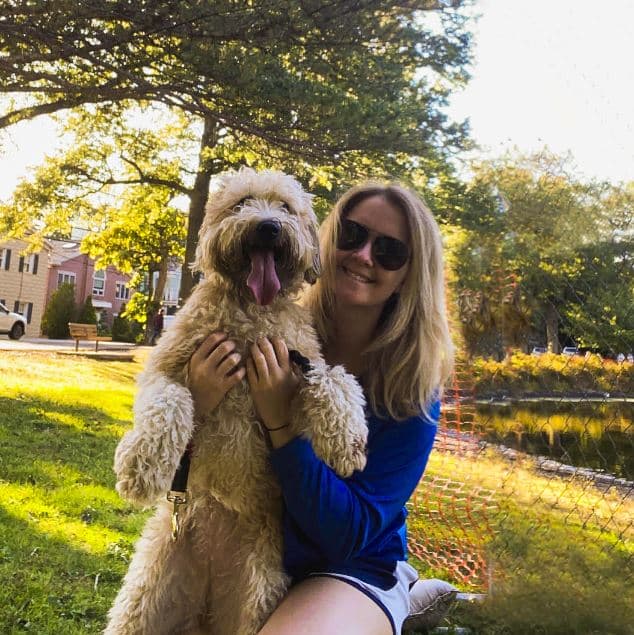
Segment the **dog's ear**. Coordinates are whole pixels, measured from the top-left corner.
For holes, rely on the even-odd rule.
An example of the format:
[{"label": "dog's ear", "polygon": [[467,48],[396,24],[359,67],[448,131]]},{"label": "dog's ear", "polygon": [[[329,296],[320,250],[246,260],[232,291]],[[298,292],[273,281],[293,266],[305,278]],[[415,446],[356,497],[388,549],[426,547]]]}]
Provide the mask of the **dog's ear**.
[{"label": "dog's ear", "polygon": [[313,256],[312,265],[309,269],[305,271],[304,278],[310,285],[314,284],[321,275],[321,263],[319,245],[319,239],[316,227],[312,224],[310,227],[310,232],[314,251]]}]

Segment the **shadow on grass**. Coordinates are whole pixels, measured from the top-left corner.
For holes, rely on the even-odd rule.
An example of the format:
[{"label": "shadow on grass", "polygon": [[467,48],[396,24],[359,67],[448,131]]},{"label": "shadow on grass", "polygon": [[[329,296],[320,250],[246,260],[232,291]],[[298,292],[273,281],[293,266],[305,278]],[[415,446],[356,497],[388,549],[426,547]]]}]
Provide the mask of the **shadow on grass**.
[{"label": "shadow on grass", "polygon": [[[36,467],[39,462],[56,464],[73,469],[81,473],[81,482],[101,485],[108,488],[114,488],[114,475],[112,471],[112,462],[116,445],[119,437],[111,429],[126,423],[105,414],[102,410],[82,405],[69,405],[39,398],[27,399],[15,399],[0,397],[0,432],[3,448],[0,460],[1,473],[4,480],[42,485],[55,485],[55,475]],[[77,426],[59,421],[65,417],[75,419],[79,422]]]},{"label": "shadow on grass", "polygon": [[568,526],[551,518],[547,519],[525,510],[514,509],[501,524],[490,549],[493,572],[493,585],[487,600],[482,606],[466,607],[455,616],[457,623],[469,626],[480,635],[518,634],[565,635],[629,635],[633,634],[634,577],[632,552],[622,543],[614,544],[613,540],[583,528]]},{"label": "shadow on grass", "polygon": [[30,524],[18,519],[0,506],[0,622],[7,633],[32,632],[44,635],[98,633],[104,628],[106,616],[126,570],[130,547],[125,543],[111,545],[107,555],[97,556],[78,550],[68,543],[35,530]]}]

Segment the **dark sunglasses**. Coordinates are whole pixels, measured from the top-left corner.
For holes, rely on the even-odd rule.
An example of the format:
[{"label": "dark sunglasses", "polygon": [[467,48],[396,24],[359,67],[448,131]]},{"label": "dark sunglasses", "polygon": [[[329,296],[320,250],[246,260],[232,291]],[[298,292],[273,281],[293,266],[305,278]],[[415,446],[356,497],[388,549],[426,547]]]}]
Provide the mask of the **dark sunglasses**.
[{"label": "dark sunglasses", "polygon": [[[396,271],[405,265],[409,257],[409,250],[406,244],[399,240],[388,236],[380,235],[374,238],[371,251],[373,259],[384,269],[390,271]],[[344,218],[341,222],[337,243],[337,248],[344,251],[352,251],[357,250],[366,245],[369,239],[370,231],[367,227],[349,219]]]}]

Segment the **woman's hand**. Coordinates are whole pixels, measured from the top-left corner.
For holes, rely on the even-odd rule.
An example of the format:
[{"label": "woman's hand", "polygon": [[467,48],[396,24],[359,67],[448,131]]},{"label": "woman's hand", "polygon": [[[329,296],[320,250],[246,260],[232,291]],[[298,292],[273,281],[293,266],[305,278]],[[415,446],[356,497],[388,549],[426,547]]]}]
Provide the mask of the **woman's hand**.
[{"label": "woman's hand", "polygon": [[298,388],[300,381],[295,372],[289,358],[289,353],[284,341],[279,338],[266,339],[262,338],[251,346],[251,357],[246,361],[247,374],[252,396],[257,413],[261,421],[267,429],[275,429],[288,424],[290,420],[290,403]]},{"label": "woman's hand", "polygon": [[190,358],[189,367],[189,388],[194,401],[196,416],[204,416],[216,408],[230,389],[244,378],[246,372],[244,367],[240,365],[241,357],[235,350],[236,344],[227,338],[226,334],[222,332],[215,332],[208,336]]}]

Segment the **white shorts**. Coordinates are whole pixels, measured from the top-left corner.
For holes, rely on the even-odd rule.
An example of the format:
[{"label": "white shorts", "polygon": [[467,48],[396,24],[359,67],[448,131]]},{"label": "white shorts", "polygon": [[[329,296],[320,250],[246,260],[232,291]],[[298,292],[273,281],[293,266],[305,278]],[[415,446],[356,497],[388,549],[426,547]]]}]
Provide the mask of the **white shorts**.
[{"label": "white shorts", "polygon": [[396,584],[389,589],[385,590],[367,583],[354,577],[335,573],[313,573],[309,576],[325,576],[339,579],[350,584],[365,594],[379,606],[387,616],[391,624],[394,635],[400,635],[402,626],[410,611],[410,588],[418,579],[418,572],[405,561],[398,561],[394,573]]}]

